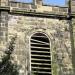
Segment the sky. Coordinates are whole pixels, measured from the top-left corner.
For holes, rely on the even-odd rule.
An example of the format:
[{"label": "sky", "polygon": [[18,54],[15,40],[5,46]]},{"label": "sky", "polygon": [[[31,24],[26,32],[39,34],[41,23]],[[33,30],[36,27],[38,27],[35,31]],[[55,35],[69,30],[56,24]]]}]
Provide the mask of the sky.
[{"label": "sky", "polygon": [[[43,0],[44,5],[45,4],[54,5],[62,6],[65,5],[65,1],[67,0]],[[34,0],[17,0],[15,1],[24,2],[32,2]]]}]

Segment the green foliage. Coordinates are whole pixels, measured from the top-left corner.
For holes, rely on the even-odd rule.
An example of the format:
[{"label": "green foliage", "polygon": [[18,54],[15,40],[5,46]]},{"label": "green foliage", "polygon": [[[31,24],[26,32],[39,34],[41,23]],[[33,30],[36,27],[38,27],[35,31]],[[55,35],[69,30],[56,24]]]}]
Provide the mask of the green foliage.
[{"label": "green foliage", "polygon": [[52,67],[53,67],[52,71],[53,69],[53,75],[58,75],[58,73],[57,68],[58,68],[57,64],[53,64]]},{"label": "green foliage", "polygon": [[5,52],[5,54],[2,59],[2,62],[0,62],[0,75],[19,75],[18,71],[18,67],[17,64],[13,64],[11,61],[11,55],[14,50],[15,45],[14,47],[15,43],[15,41],[17,37],[18,36],[16,36],[12,38],[9,44],[8,48]]},{"label": "green foliage", "polygon": [[56,49],[57,45],[54,45],[53,49],[52,58],[52,74],[54,75],[58,75],[58,70],[57,72],[58,67],[57,60],[57,53]]}]

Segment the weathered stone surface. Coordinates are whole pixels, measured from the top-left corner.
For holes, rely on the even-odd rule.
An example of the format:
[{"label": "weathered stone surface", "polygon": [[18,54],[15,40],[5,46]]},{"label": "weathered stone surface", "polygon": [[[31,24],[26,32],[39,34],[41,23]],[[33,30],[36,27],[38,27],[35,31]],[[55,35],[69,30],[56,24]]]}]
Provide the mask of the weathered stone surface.
[{"label": "weathered stone surface", "polygon": [[8,0],[0,0],[1,4],[0,2],[0,6],[8,6]]},{"label": "weathered stone surface", "polygon": [[[57,63],[58,67],[59,65],[59,70],[61,65],[62,65],[62,67],[63,71],[66,66],[66,74],[68,74],[68,69],[72,69],[71,53],[70,37],[69,29],[69,25],[66,20],[60,20],[56,19],[44,18],[35,17],[21,16],[13,15],[9,15],[10,20],[9,18],[8,23],[8,33],[9,41],[11,37],[16,34],[18,35],[18,39],[17,40],[15,49],[13,57],[14,56],[16,55],[17,61],[18,59],[17,64],[19,61],[19,64],[24,64],[21,66],[24,66],[26,61],[30,60],[26,58],[29,58],[30,56],[29,54],[30,50],[30,46],[29,48],[30,43],[29,43],[31,35],[37,32],[42,32],[48,35],[50,40],[51,46],[51,50],[53,58],[54,56],[53,61],[53,63]],[[55,54],[58,57],[54,57]],[[65,71],[61,72],[64,73],[64,72]]]},{"label": "weathered stone surface", "polygon": [[75,45],[75,19],[73,19],[73,33],[74,37],[73,35],[74,39],[74,47]]},{"label": "weathered stone surface", "polygon": [[[31,73],[30,66],[31,65],[30,58],[31,60],[30,55],[30,50],[31,50],[30,46],[30,42],[31,36],[35,33],[40,32],[45,33],[48,37],[50,41],[50,46],[52,61],[52,65],[53,75],[72,75],[73,71],[72,62],[72,56],[70,36],[70,31],[68,21],[66,19],[62,20],[56,19],[55,17],[53,18],[48,17],[48,19],[47,16],[47,15],[54,12],[55,14],[59,14],[59,13],[63,15],[67,14],[67,8],[65,7],[58,7],[46,6],[42,5],[42,2],[38,2],[39,1],[38,0],[34,0],[37,1],[37,3],[35,1],[33,5],[32,4],[28,4],[16,2],[16,3],[11,1],[9,4],[9,14],[7,9],[7,11],[3,9],[4,11],[1,10],[0,15],[1,18],[0,19],[1,23],[0,21],[0,60],[2,55],[3,57],[3,52],[5,51],[8,46],[9,42],[10,42],[12,37],[16,35],[17,35],[17,40],[14,42],[16,42],[15,47],[15,49],[12,55],[13,59],[11,60],[13,64],[14,63],[15,63],[19,65],[20,67],[20,71],[19,69],[20,75],[28,75],[28,73]],[[5,0],[1,0],[2,4],[1,2],[1,7],[7,6],[7,1]],[[75,35],[75,23],[73,27],[74,37]],[[36,17],[37,13],[40,13],[39,16],[40,15],[39,17]],[[42,16],[40,14],[45,15],[47,17],[40,17]],[[18,13],[17,14],[13,13],[15,12],[18,11]],[[30,13],[34,12],[33,13],[31,17],[30,14]],[[25,15],[24,13],[27,13],[29,16]],[[28,11],[31,12],[29,13],[28,12]],[[75,37],[74,40],[75,42]],[[4,3],[6,4],[3,4]]]}]

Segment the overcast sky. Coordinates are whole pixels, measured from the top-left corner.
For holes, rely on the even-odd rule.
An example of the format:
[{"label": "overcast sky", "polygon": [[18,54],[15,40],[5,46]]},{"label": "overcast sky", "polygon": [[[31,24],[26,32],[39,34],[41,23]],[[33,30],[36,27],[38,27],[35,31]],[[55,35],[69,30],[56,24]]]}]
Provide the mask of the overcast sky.
[{"label": "overcast sky", "polygon": [[[60,6],[65,5],[65,0],[44,0],[42,1],[46,4],[55,5],[59,5]],[[24,2],[32,2],[34,0],[17,0],[15,1]]]}]

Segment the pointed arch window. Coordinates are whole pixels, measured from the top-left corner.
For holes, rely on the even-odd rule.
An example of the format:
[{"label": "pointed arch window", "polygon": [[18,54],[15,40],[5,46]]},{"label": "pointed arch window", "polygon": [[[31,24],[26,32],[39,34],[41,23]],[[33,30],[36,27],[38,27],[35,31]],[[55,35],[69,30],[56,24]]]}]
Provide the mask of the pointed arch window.
[{"label": "pointed arch window", "polygon": [[32,73],[33,73],[37,75],[52,75],[51,72],[51,58],[50,47],[50,43],[48,37],[43,33],[36,33],[33,35],[32,36],[30,40],[30,44],[31,48],[30,46],[31,50],[31,69]]}]

